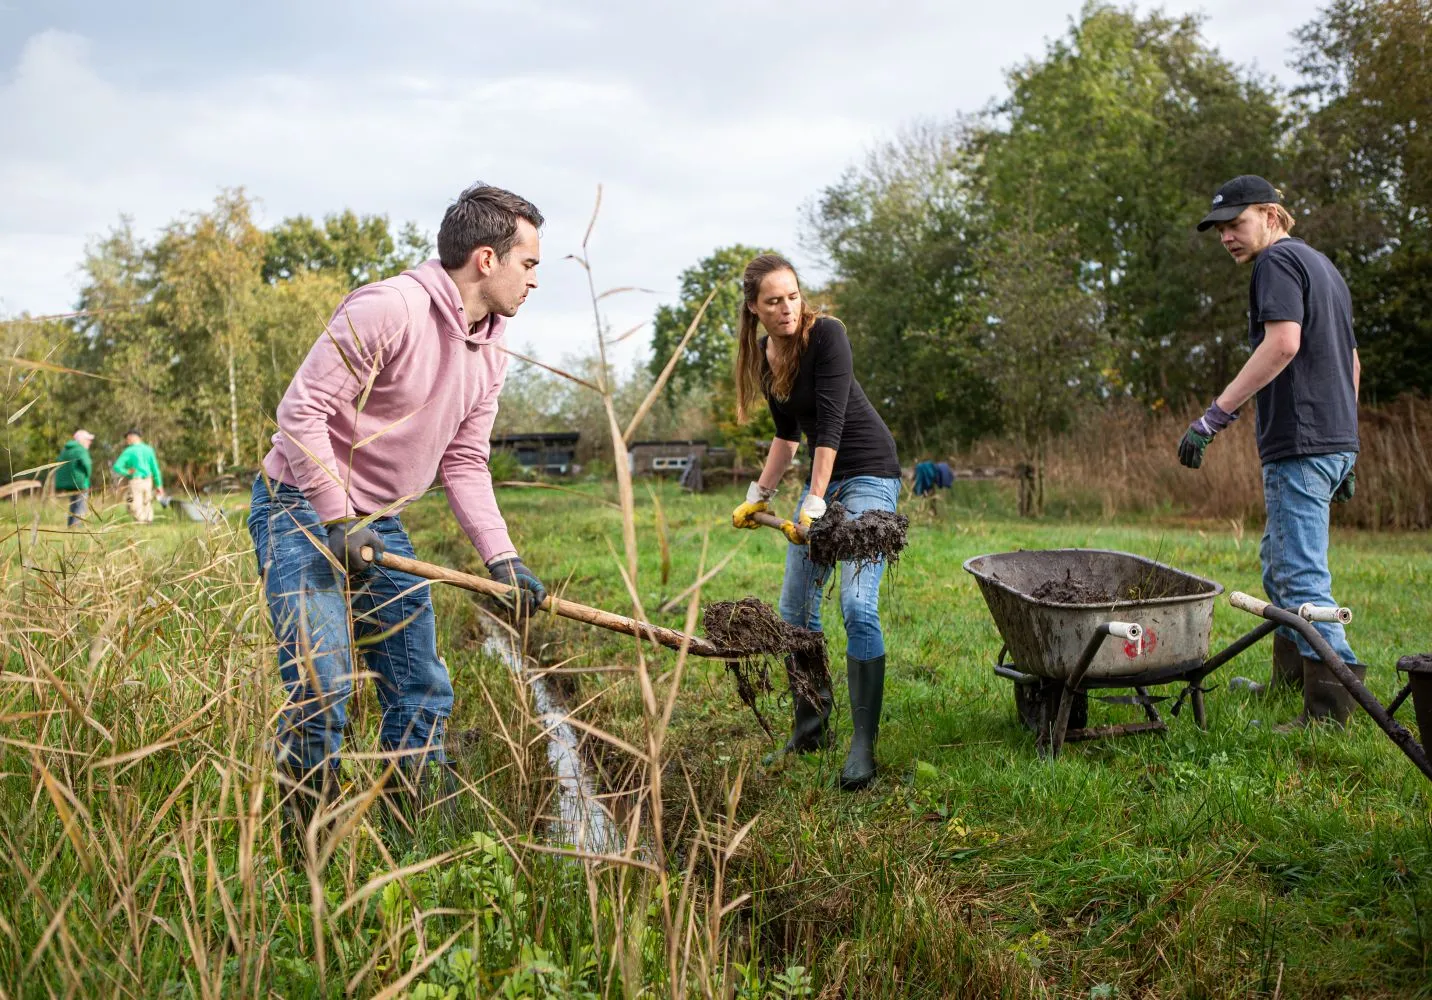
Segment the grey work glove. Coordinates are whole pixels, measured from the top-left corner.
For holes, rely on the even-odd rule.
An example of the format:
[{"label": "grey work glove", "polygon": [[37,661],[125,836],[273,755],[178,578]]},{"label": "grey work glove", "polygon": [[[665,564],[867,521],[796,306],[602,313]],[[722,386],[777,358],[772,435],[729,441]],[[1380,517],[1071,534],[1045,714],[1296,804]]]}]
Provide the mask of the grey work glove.
[{"label": "grey work glove", "polygon": [[372,560],[364,558],[361,551],[364,546],[370,546],[375,554],[385,553],[385,546],[380,535],[368,525],[361,526],[354,520],[334,524],[328,528],[327,544],[330,551],[347,573],[356,575],[364,573],[372,565]]},{"label": "grey work glove", "polygon": [[1237,414],[1224,411],[1215,400],[1202,416],[1190,424],[1178,446],[1178,458],[1184,466],[1195,469],[1201,466],[1205,450],[1218,432],[1224,429],[1237,418]]},{"label": "grey work glove", "polygon": [[514,556],[489,563],[487,568],[495,581],[519,588],[517,595],[509,595],[501,599],[509,610],[519,612],[524,615],[530,615],[536,611],[547,597],[547,593],[542,583],[528,568],[520,557]]}]

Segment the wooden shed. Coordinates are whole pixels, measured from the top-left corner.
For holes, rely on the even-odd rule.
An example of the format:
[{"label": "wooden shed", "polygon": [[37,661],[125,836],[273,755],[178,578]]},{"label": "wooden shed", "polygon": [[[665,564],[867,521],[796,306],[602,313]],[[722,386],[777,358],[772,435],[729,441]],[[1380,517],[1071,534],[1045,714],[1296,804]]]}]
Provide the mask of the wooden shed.
[{"label": "wooden shed", "polygon": [[633,442],[628,449],[628,463],[632,475],[669,475],[678,476],[687,469],[693,459],[699,460],[708,450],[708,441],[704,440],[650,440]]},{"label": "wooden shed", "polygon": [[491,438],[491,444],[493,451],[504,450],[512,452],[524,470],[550,474],[565,475],[570,473],[574,464],[580,434],[576,432],[554,432],[505,435]]}]

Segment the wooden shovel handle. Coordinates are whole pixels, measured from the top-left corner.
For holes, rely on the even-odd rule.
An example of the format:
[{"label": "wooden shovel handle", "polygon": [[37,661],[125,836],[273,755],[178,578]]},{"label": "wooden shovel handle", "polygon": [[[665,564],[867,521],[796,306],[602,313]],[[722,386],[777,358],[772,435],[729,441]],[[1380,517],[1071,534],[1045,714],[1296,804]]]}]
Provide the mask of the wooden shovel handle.
[{"label": "wooden shovel handle", "polygon": [[[738,652],[722,649],[703,639],[671,629],[562,599],[548,596],[540,607],[563,617],[616,632],[650,640],[668,648],[679,650],[684,644],[692,655],[733,660],[741,657]],[[385,567],[434,581],[447,583],[473,592],[503,598],[518,588],[463,572],[390,553],[374,554],[370,547],[365,546],[360,554]]]},{"label": "wooden shovel handle", "polygon": [[[785,525],[791,522],[772,514],[764,512],[759,512],[751,515],[751,518],[760,524],[777,529],[784,533]],[[797,532],[804,538],[808,536],[808,529],[796,524]]]}]

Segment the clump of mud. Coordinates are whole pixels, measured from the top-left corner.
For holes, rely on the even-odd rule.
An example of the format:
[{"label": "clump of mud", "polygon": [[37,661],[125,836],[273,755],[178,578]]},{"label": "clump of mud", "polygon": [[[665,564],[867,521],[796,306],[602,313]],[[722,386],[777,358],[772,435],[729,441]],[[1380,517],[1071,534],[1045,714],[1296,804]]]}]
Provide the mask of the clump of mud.
[{"label": "clump of mud", "polygon": [[1033,589],[1029,596],[1036,601],[1060,604],[1107,604],[1154,599],[1155,595],[1144,593],[1145,588],[1138,584],[1125,587],[1112,588],[1108,585],[1071,577],[1071,571],[1066,569],[1064,578],[1047,580]]},{"label": "clump of mud", "polygon": [[703,630],[708,639],[724,649],[737,653],[739,658],[727,661],[727,669],[733,675],[739,699],[749,707],[768,736],[775,736],[758,708],[759,696],[772,693],[771,663],[789,656],[796,657],[805,667],[800,671],[787,671],[791,692],[796,697],[816,701],[821,690],[829,690],[830,680],[823,634],[791,625],[779,617],[769,605],[753,596],[736,601],[711,603],[703,611]]},{"label": "clump of mud", "polygon": [[860,566],[873,564],[883,560],[890,563],[897,561],[908,540],[908,518],[896,513],[880,510],[868,510],[853,519],[841,503],[834,501],[828,505],[825,515],[813,522],[807,537],[810,559],[815,564],[828,567],[847,560]]}]

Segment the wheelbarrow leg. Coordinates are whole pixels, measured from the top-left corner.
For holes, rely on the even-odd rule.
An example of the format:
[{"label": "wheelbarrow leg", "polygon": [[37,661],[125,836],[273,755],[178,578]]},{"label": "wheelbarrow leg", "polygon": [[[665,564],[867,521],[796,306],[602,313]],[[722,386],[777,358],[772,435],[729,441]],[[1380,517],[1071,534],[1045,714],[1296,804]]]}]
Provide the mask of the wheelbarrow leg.
[{"label": "wheelbarrow leg", "polygon": [[1206,709],[1203,689],[1198,682],[1194,682],[1191,687],[1190,698],[1190,703],[1193,710],[1195,723],[1202,730],[1207,730]]},{"label": "wheelbarrow leg", "polygon": [[[1161,716],[1154,704],[1146,701],[1142,704],[1147,720],[1153,722],[1163,722]],[[1146,687],[1135,687],[1136,694],[1144,698],[1149,698],[1149,693]]]}]

